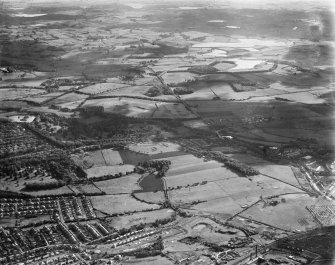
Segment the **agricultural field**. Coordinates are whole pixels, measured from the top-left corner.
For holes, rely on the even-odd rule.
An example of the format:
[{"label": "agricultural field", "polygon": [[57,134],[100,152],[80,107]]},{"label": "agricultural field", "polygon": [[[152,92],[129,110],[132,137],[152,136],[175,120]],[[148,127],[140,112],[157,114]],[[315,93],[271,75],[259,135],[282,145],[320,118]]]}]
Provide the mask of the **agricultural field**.
[{"label": "agricultural field", "polygon": [[44,93],[44,91],[39,89],[20,88],[1,88],[0,91],[0,98],[3,100],[13,100],[22,99],[27,97]]},{"label": "agricultural field", "polygon": [[116,194],[128,193],[129,194],[136,190],[139,190],[140,188],[138,184],[138,182],[141,176],[138,174],[133,174],[125,176],[119,178],[102,181],[99,181],[94,184],[107,194],[109,195]]},{"label": "agricultural field", "polygon": [[81,154],[76,154],[72,155],[72,158],[77,165],[85,169],[92,168],[92,167],[109,166],[113,166],[123,164],[123,161],[118,151],[116,151],[112,149],[104,149],[100,150],[88,152]]},{"label": "agricultural field", "polygon": [[252,219],[256,221],[259,221],[284,230],[299,232],[318,227],[318,224],[310,213],[304,206],[315,203],[315,199],[306,194],[290,194],[288,195],[283,195],[278,197],[278,201],[281,201],[277,205],[273,206],[269,205],[261,201],[245,211],[239,216]]},{"label": "agricultural field", "polygon": [[147,118],[166,118],[170,119],[181,118],[195,118],[194,114],[193,114],[184,108],[183,104],[148,101],[141,99],[133,99],[125,98],[119,97],[121,98],[95,99],[90,99],[85,102],[83,107],[96,106],[103,106],[106,113],[120,114],[128,117]]},{"label": "agricultural field", "polygon": [[127,1],[90,1],[50,3],[13,0],[1,2],[0,73],[0,183],[1,187],[0,210],[0,264],[51,263],[56,265],[69,264],[190,264],[194,265],[231,264],[314,264],[312,259],[323,260],[333,258],[329,254],[334,244],[334,233],[328,226],[334,224],[334,172],[334,51],[333,8],[328,1],[304,1],[298,4],[293,1],[235,1],[224,2],[220,1]]},{"label": "agricultural field", "polygon": [[111,219],[110,225],[118,230],[124,228],[129,228],[129,227],[143,223],[153,223],[157,220],[160,220],[172,218],[174,214],[175,214],[173,210],[167,209],[163,209],[159,210],[156,210],[151,212],[147,212],[135,213],[127,215],[121,216]]},{"label": "agricultural field", "polygon": [[133,194],[134,196],[140,200],[142,200],[148,203],[158,204],[162,204],[165,201],[164,192],[160,191],[148,192],[143,192],[140,190],[139,190]]},{"label": "agricultural field", "polygon": [[169,142],[162,142],[156,143],[152,142],[148,142],[146,143],[141,143],[130,145],[128,146],[129,150],[136,152],[141,153],[152,155],[158,154],[161,153],[167,153],[172,152],[179,151],[181,147],[177,144]]},{"label": "agricultural field", "polygon": [[125,164],[124,165],[106,166],[100,166],[89,168],[86,171],[88,179],[89,178],[99,177],[107,175],[115,175],[120,173],[125,174],[127,173],[125,172],[131,172],[134,170],[134,166],[133,165]]},{"label": "agricultural field", "polygon": [[131,212],[139,212],[147,210],[155,210],[159,209],[159,205],[153,204],[149,204],[138,201],[133,198],[129,195],[105,195],[101,196],[92,196],[91,199],[94,209],[101,212],[109,214],[117,214]]},{"label": "agricultural field", "polygon": [[106,93],[107,92],[118,91],[123,88],[128,87],[128,85],[116,83],[100,83],[90,86],[88,86],[79,90],[81,92],[85,94],[92,95],[102,94],[105,95]]},{"label": "agricultural field", "polygon": [[88,96],[86,95],[76,93],[70,92],[72,93],[68,93],[54,99],[48,102],[48,105],[54,105],[59,106],[65,108],[74,109],[78,107],[84,100],[88,98]]}]

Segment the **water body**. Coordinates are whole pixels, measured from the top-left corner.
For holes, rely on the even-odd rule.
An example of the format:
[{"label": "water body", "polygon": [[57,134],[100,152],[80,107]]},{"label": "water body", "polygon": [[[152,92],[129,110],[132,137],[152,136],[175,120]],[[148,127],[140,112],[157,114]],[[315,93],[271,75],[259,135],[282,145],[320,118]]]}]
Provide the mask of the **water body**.
[{"label": "water body", "polygon": [[158,177],[154,174],[149,174],[145,176],[144,176],[139,183],[139,186],[143,189],[136,192],[151,192],[164,189],[164,186],[163,181],[161,177]]}]

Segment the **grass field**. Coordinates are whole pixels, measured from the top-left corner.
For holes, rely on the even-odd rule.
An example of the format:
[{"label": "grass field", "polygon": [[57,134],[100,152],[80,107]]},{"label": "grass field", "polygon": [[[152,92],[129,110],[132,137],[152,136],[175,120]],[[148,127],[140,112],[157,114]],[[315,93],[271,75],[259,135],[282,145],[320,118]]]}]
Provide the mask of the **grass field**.
[{"label": "grass field", "polygon": [[117,229],[128,228],[134,225],[137,225],[143,223],[152,223],[156,221],[156,220],[160,220],[170,218],[174,215],[174,211],[170,209],[160,209],[162,210],[151,211],[153,212],[148,212],[136,213],[122,216],[116,217],[112,219],[110,225],[115,228]]},{"label": "grass field", "polygon": [[11,100],[20,99],[31,96],[39,94],[43,94],[45,92],[42,90],[36,89],[18,88],[1,88],[0,91],[0,99],[3,100]]},{"label": "grass field", "polygon": [[90,95],[94,95],[116,90],[119,91],[120,88],[126,87],[129,85],[114,83],[100,83],[80,89],[80,92],[85,93]]},{"label": "grass field", "polygon": [[137,165],[140,162],[148,161],[150,159],[149,155],[136,152],[128,150],[123,150],[119,151],[121,157],[124,163],[127,164]]},{"label": "grass field", "polygon": [[134,167],[133,165],[125,164],[124,165],[106,166],[99,166],[87,169],[86,171],[88,179],[89,178],[98,177],[106,175],[114,175],[119,173],[126,174],[124,173],[133,171]]},{"label": "grass field", "polygon": [[159,206],[158,205],[150,204],[143,203],[136,200],[129,195],[106,195],[102,196],[95,196],[91,197],[92,203],[94,208],[109,214],[122,213],[136,211],[140,211],[152,209],[154,210],[159,208]]},{"label": "grass field", "polygon": [[92,167],[109,166],[119,165],[123,163],[123,161],[118,151],[116,151],[112,149],[101,149],[103,150],[99,150],[83,153],[85,154],[76,154],[71,156],[71,157],[77,165],[85,169],[92,168]]},{"label": "grass field", "polygon": [[149,203],[153,203],[160,204],[164,202],[165,200],[164,194],[163,191],[159,191],[155,192],[138,192],[134,193],[134,196],[139,199],[142,200],[143,200]]},{"label": "grass field", "polygon": [[49,102],[49,105],[57,105],[61,106],[64,104],[74,102],[80,102],[84,100],[88,97],[87,95],[79,94],[72,92],[73,93],[68,93]]},{"label": "grass field", "polygon": [[304,206],[315,203],[315,199],[306,194],[295,194],[293,195],[288,195],[280,196],[279,199],[285,199],[285,202],[281,202],[275,206],[268,206],[264,207],[264,203],[262,202],[258,203],[241,214],[242,217],[246,217],[258,221],[280,228],[292,231],[302,231],[307,229],[316,228],[317,226],[312,216]]},{"label": "grass field", "polygon": [[151,142],[144,142],[146,143],[141,143],[133,144],[128,146],[129,150],[136,152],[152,155],[162,153],[177,151],[179,151],[181,147],[177,144],[169,142],[161,142],[157,143]]},{"label": "grass field", "polygon": [[130,193],[135,190],[139,190],[140,188],[137,183],[141,176],[137,174],[132,174],[130,175],[124,176],[120,178],[102,181],[96,182],[95,184],[102,190],[107,194],[129,193]]}]

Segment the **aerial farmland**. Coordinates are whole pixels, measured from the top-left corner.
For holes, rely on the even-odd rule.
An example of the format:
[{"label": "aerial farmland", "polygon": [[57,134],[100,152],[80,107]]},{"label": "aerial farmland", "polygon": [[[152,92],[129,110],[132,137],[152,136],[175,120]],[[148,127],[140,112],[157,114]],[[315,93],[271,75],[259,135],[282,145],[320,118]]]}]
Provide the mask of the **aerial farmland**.
[{"label": "aerial farmland", "polygon": [[302,0],[237,1],[177,0],[161,1],[47,0],[32,1],[2,0],[0,7],[0,265],[54,265],[136,264],[145,265],[200,264],[257,265],[292,264],[333,265],[335,252],[334,53],[334,7],[330,1]]}]

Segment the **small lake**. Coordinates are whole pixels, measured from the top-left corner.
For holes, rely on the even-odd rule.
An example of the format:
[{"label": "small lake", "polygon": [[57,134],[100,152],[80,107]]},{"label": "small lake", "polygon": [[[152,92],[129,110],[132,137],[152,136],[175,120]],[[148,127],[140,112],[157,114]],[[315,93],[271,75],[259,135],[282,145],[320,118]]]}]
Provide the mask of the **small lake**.
[{"label": "small lake", "polygon": [[163,190],[164,188],[164,186],[163,181],[161,177],[158,177],[154,174],[149,174],[145,176],[144,176],[139,183],[139,186],[143,189],[135,192],[152,192],[158,190]]}]

